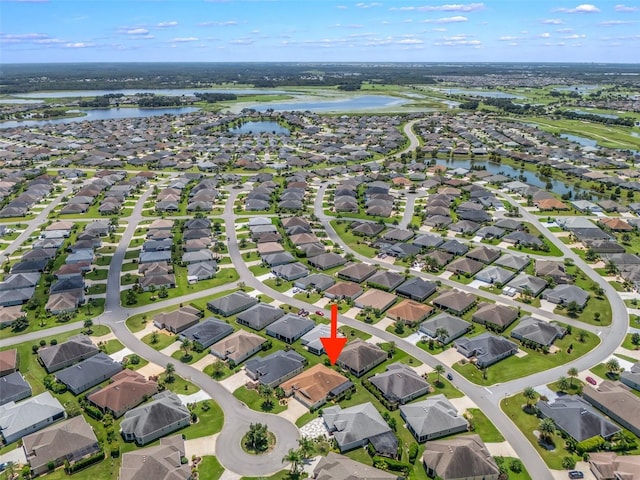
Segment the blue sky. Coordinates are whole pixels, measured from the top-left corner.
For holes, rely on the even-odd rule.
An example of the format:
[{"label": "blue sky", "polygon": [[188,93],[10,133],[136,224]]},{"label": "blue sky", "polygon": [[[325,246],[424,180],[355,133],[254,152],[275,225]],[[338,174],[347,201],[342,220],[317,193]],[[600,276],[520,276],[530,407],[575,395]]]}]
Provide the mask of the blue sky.
[{"label": "blue sky", "polygon": [[146,61],[298,61],[321,62],[375,61],[430,62],[521,61],[542,62],[640,62],[640,0],[599,0],[594,3],[570,1],[488,0],[483,2],[419,1],[248,0],[191,0],[169,1],[135,0],[0,0],[0,63]]}]

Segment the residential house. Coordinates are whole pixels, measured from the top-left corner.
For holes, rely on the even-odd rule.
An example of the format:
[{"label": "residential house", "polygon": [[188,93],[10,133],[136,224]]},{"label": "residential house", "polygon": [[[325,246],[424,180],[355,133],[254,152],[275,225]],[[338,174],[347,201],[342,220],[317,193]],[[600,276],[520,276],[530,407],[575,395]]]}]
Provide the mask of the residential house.
[{"label": "residential house", "polygon": [[242,291],[237,291],[209,302],[207,304],[208,309],[214,313],[226,317],[236,314],[249,308],[259,302],[256,298],[249,295]]},{"label": "residential house", "polygon": [[590,297],[590,294],[581,288],[574,285],[562,284],[558,284],[554,288],[545,290],[542,296],[542,298],[556,304],[567,306],[573,302],[581,309],[585,307]]},{"label": "residential house", "polygon": [[153,322],[156,327],[160,329],[165,329],[170,332],[174,333],[178,333],[198,323],[202,314],[202,312],[196,308],[189,306],[183,306],[176,310],[167,313],[163,312],[158,314],[153,317]]},{"label": "residential house", "polygon": [[210,317],[184,330],[180,334],[180,339],[187,339],[205,349],[229,335],[233,332],[233,327],[227,323],[224,322],[213,317]]},{"label": "residential house", "polygon": [[288,281],[294,281],[307,276],[309,273],[309,269],[303,264],[299,262],[290,263],[276,266],[272,268],[272,273],[278,277],[282,278]]},{"label": "residential house", "polygon": [[327,252],[308,259],[309,264],[316,268],[323,270],[327,270],[339,266],[346,264],[347,260],[342,256],[332,252]]},{"label": "residential house", "polygon": [[49,373],[52,373],[86,359],[98,353],[99,349],[95,346],[87,335],[75,335],[65,342],[39,349],[38,355],[42,364]]},{"label": "residential house", "polygon": [[506,269],[495,265],[490,265],[492,266],[488,266],[476,274],[475,279],[492,285],[502,286],[509,282],[509,281],[515,277],[515,272]]},{"label": "residential house", "polygon": [[18,352],[16,348],[0,351],[0,377],[13,373],[17,371],[18,363]]},{"label": "residential house", "polygon": [[93,356],[76,364],[56,372],[55,376],[58,381],[66,385],[69,390],[76,395],[110,378],[122,370],[122,364],[113,360],[106,353],[101,352]]},{"label": "residential house", "polygon": [[537,259],[535,262],[535,275],[539,277],[549,277],[557,284],[566,284],[573,283],[573,278],[567,274],[563,263],[555,261]]},{"label": "residential house", "polygon": [[400,477],[392,473],[377,469],[353,460],[345,456],[333,452],[329,452],[326,457],[322,457],[313,470],[313,479],[318,480],[400,480]]},{"label": "residential house", "polygon": [[190,412],[181,402],[180,398],[174,393],[169,391],[164,391],[153,396],[153,401],[140,406],[126,412],[120,426],[121,433],[125,441],[134,441],[137,445],[142,446],[190,424]]},{"label": "residential house", "polygon": [[608,441],[615,434],[621,432],[621,428],[608,420],[594,410],[592,406],[580,397],[576,395],[564,395],[556,399],[553,403],[546,401],[539,400],[536,404],[537,410],[542,418],[551,418],[554,422],[557,428],[568,435],[577,442],[581,442],[598,436]]},{"label": "residential house", "polygon": [[529,264],[531,260],[527,257],[523,255],[511,254],[504,254],[493,263],[496,265],[514,270],[518,272],[522,270]]},{"label": "residential house", "polygon": [[338,366],[358,377],[367,372],[386,360],[389,356],[386,352],[376,345],[371,344],[359,339],[346,344],[336,362]]},{"label": "residential house", "polygon": [[356,283],[348,282],[339,282],[325,290],[324,295],[331,299],[349,299],[354,300],[360,296],[363,292],[363,288]]},{"label": "residential house", "polygon": [[618,455],[614,452],[593,452],[589,454],[589,463],[590,469],[596,480],[640,480],[640,455]]},{"label": "residential house", "polygon": [[399,362],[388,365],[386,371],[368,378],[368,381],[376,387],[389,402],[404,404],[428,393],[430,389],[429,383],[423,378],[417,374],[415,370],[408,366]]},{"label": "residential house", "polygon": [[437,476],[443,480],[481,479],[486,480],[498,480],[500,476],[500,470],[479,435],[458,436],[452,439],[431,441],[426,444],[422,459],[427,475],[432,478]]},{"label": "residential house", "polygon": [[329,399],[337,397],[347,390],[353,387],[353,383],[341,374],[321,364],[317,364],[306,371],[304,371],[284,382],[280,386],[285,392],[287,396],[293,396],[309,409],[313,409],[317,408],[323,404]]},{"label": "residential house", "polygon": [[211,346],[211,353],[216,356],[224,360],[228,360],[237,365],[254,354],[261,350],[262,346],[266,341],[263,337],[243,330],[239,330]]},{"label": "residential house", "polygon": [[433,312],[433,307],[409,299],[405,299],[387,311],[387,316],[395,321],[410,325],[415,325],[428,317]]},{"label": "residential house", "polygon": [[473,276],[483,268],[484,264],[475,260],[468,258],[464,257],[460,257],[449,264],[446,268],[449,271],[455,274],[460,275]]},{"label": "residential house", "polygon": [[472,321],[486,325],[492,329],[501,332],[510,326],[518,317],[518,311],[514,308],[503,305],[490,303],[480,303],[477,310],[474,313],[472,317]]},{"label": "residential house", "polygon": [[86,398],[104,413],[110,412],[117,419],[124,414],[128,410],[137,406],[148,398],[157,393],[158,389],[158,384],[154,381],[148,380],[142,375],[133,370],[125,369],[118,373],[112,377],[112,383],[100,389],[89,394]]},{"label": "residential house", "polygon": [[521,294],[528,292],[532,297],[537,297],[547,285],[547,282],[542,278],[532,276],[524,273],[520,273],[515,278],[508,282],[506,286],[515,290]]},{"label": "residential house", "polygon": [[[324,351],[324,347],[320,338],[326,338],[330,337],[330,326],[325,324],[318,324],[311,330],[305,334],[300,338],[302,346],[306,346],[308,351],[316,355],[321,355]],[[338,336],[344,336],[339,333],[338,331]]]},{"label": "residential house", "polygon": [[385,311],[394,304],[397,299],[396,295],[373,288],[371,288],[361,295],[355,300],[355,306],[363,309],[369,307],[375,310]]},{"label": "residential house", "polygon": [[395,293],[401,296],[406,297],[417,302],[424,302],[429,297],[437,291],[437,285],[435,282],[424,280],[418,277],[414,277],[407,280],[399,286],[397,288]]},{"label": "residential house", "polygon": [[583,389],[583,398],[606,415],[630,431],[637,436],[640,436],[640,417],[638,414],[640,407],[640,398],[632,393],[628,387],[618,382],[612,382],[606,379],[596,387],[585,385]]},{"label": "residential house", "polygon": [[54,468],[62,465],[67,462],[72,465],[76,462],[100,450],[100,445],[91,425],[80,415],[23,437],[23,448],[28,463],[34,476],[48,472],[52,463]]},{"label": "residential house", "polygon": [[628,372],[624,372],[620,374],[620,381],[624,384],[633,389],[640,391],[640,362],[636,362],[630,369]]},{"label": "residential house", "polygon": [[265,357],[249,359],[245,365],[245,370],[248,376],[261,384],[274,388],[302,371],[306,363],[305,358],[301,355],[292,350],[287,351],[279,350]]},{"label": "residential house", "polygon": [[529,316],[521,319],[520,323],[511,331],[511,336],[519,340],[534,343],[540,346],[547,347],[551,346],[556,339],[563,338],[566,333],[566,329],[557,325]]},{"label": "residential house", "polygon": [[64,419],[66,415],[64,407],[60,403],[50,392],[47,391],[34,397],[29,398],[18,403],[12,401],[0,406],[0,433],[4,439],[5,445],[11,443],[29,434],[37,431],[59,420]]},{"label": "residential house", "polygon": [[489,264],[493,262],[500,257],[501,252],[498,250],[492,249],[484,246],[480,246],[473,249],[466,254],[466,257],[483,263],[484,264]]},{"label": "residential house", "polygon": [[266,334],[287,343],[292,343],[314,328],[315,322],[309,318],[304,317],[290,313],[288,313],[271,324],[266,327]]},{"label": "residential house", "polygon": [[458,317],[443,312],[424,322],[420,325],[419,332],[439,341],[444,344],[448,344],[457,338],[468,332],[473,327],[470,323]]},{"label": "residential house", "polygon": [[169,437],[161,438],[159,445],[124,453],[122,459],[118,477],[119,480],[159,479],[166,480],[190,480],[192,477],[190,465],[181,463],[186,453],[184,440],[180,434]]},{"label": "residential house", "polygon": [[488,332],[486,332],[472,338],[463,337],[457,340],[454,344],[458,352],[468,358],[475,357],[475,363],[478,368],[484,368],[494,364],[501,360],[517,353],[519,347],[514,343],[502,337],[494,335]]},{"label": "residential house", "polygon": [[337,276],[342,279],[357,283],[361,283],[373,275],[377,270],[375,266],[369,264],[363,263],[353,263],[338,272]]},{"label": "residential house", "polygon": [[325,408],[322,416],[327,429],[332,433],[341,452],[347,451],[366,446],[370,443],[377,453],[384,456],[393,457],[397,456],[398,441],[387,423],[372,403],[368,402],[343,409],[338,405]]},{"label": "residential house", "polygon": [[17,402],[31,396],[32,394],[31,386],[26,381],[20,372],[17,371],[0,377],[0,406],[12,402]]},{"label": "residential house", "polygon": [[401,417],[405,422],[409,430],[418,442],[423,443],[423,442],[458,433],[466,432],[468,428],[468,424],[465,418],[460,415],[452,403],[442,394],[438,394],[421,401],[400,406],[400,413]]},{"label": "residential house", "polygon": [[324,291],[336,283],[335,279],[329,275],[317,273],[318,274],[311,274],[306,277],[299,279],[294,283],[294,287],[304,290],[314,290],[319,293]]},{"label": "residential house", "polygon": [[451,290],[442,294],[432,301],[435,306],[441,309],[452,313],[456,315],[462,315],[473,306],[474,306],[477,300],[475,295],[466,293],[456,290]]},{"label": "residential house", "polygon": [[367,279],[367,284],[368,286],[384,290],[385,291],[393,291],[405,281],[405,277],[403,275],[392,271],[382,270],[375,273]]}]

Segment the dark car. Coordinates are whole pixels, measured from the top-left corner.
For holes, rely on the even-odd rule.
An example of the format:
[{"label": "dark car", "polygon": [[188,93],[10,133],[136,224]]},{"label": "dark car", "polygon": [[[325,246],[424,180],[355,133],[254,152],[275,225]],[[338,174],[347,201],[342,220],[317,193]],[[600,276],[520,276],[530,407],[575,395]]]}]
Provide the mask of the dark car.
[{"label": "dark car", "polygon": [[569,471],[568,474],[570,479],[583,479],[584,477],[584,475],[582,471],[578,471],[574,470],[573,471]]},{"label": "dark car", "polygon": [[316,315],[324,317],[322,316],[324,316],[324,312],[319,310],[315,312]]},{"label": "dark car", "polygon": [[586,380],[589,384],[593,385],[597,385],[597,384],[596,380],[589,376],[585,378],[587,379]]},{"label": "dark car", "polygon": [[449,381],[453,380],[453,375],[450,373],[449,372],[446,376],[448,380],[451,380]]}]

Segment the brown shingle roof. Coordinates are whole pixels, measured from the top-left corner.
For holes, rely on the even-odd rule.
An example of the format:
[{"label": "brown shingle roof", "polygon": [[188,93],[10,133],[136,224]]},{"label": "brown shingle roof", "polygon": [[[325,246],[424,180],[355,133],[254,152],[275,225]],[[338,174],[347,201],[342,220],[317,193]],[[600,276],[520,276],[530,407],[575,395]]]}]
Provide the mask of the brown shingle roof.
[{"label": "brown shingle roof", "polygon": [[309,405],[314,405],[326,398],[331,391],[350,380],[339,373],[321,364],[318,364],[307,370],[301,373],[280,385],[287,393],[291,392],[302,402]]}]

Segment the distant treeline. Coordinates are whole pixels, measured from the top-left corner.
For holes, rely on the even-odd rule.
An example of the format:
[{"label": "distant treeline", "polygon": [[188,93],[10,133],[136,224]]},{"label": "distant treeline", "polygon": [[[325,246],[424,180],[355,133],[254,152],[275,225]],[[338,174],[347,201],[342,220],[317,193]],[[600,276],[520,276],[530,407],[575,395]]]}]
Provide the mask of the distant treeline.
[{"label": "distant treeline", "polygon": [[204,101],[208,103],[215,103],[220,101],[224,101],[237,100],[237,95],[235,94],[221,93],[193,93],[199,100]]},{"label": "distant treeline", "polygon": [[138,107],[162,107],[179,106],[184,104],[182,97],[176,96],[166,96],[150,94],[146,94],[138,99]]},{"label": "distant treeline", "polygon": [[563,110],[557,109],[553,113],[568,119],[579,120],[583,120],[611,125],[617,125],[630,127],[634,127],[634,118],[622,118],[624,117],[613,118],[605,117],[601,115],[587,113],[583,113],[569,110]]},{"label": "distant treeline", "polygon": [[529,104],[524,104],[522,105],[513,103],[511,100],[503,98],[487,98],[483,97],[481,101],[479,99],[475,99],[463,102],[459,105],[461,109],[470,110],[477,110],[480,106],[481,102],[486,105],[493,106],[511,114],[519,114],[524,115],[544,113],[544,107],[537,105],[533,106]]}]

